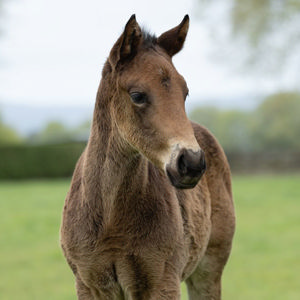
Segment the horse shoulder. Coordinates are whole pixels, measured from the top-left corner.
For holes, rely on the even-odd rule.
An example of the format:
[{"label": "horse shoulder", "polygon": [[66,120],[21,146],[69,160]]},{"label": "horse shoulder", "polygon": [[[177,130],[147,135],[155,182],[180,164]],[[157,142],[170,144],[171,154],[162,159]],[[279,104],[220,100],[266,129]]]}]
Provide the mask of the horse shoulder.
[{"label": "horse shoulder", "polygon": [[[72,178],[71,184],[68,192],[65,199],[64,207],[63,212],[63,216],[61,230],[61,240],[62,244],[69,243],[73,243],[72,238],[73,240],[74,230],[75,225],[78,219],[78,213],[82,212],[79,208],[82,200],[82,173],[84,157],[84,153],[83,152],[77,162]],[[67,245],[64,246],[67,247]]]},{"label": "horse shoulder", "polygon": [[76,164],[73,174],[69,191],[66,198],[66,204],[71,201],[80,201],[79,196],[82,187],[83,165],[84,161],[85,151],[84,151],[79,158]]},{"label": "horse shoulder", "polygon": [[[228,243],[231,244],[232,237],[235,225],[235,218],[232,195],[231,178],[230,167],[223,149],[217,140],[209,130],[203,126],[192,122],[192,124],[197,141],[205,153],[207,165],[207,169],[205,174],[211,198],[211,207],[212,235],[210,240],[210,244],[218,245],[218,247],[222,247]],[[231,247],[227,246],[225,247],[229,248]]]},{"label": "horse shoulder", "polygon": [[207,164],[207,168],[206,175],[208,179],[213,178],[214,183],[218,179],[223,181],[226,186],[227,191],[232,198],[231,187],[231,177],[229,164],[223,149],[217,140],[209,130],[203,126],[193,122],[191,122],[193,127],[195,136],[198,143],[205,153],[206,162]]}]

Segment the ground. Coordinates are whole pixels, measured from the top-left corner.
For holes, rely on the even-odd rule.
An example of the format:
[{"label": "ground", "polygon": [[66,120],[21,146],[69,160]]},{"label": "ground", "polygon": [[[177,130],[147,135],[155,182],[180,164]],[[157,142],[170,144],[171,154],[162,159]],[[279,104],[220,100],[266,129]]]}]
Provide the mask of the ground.
[{"label": "ground", "polygon": [[[300,263],[299,257],[300,249],[300,240],[299,236],[300,228],[300,175],[247,175],[240,176],[234,175],[233,186],[237,217],[237,230],[234,241],[233,251],[223,277],[223,300],[283,299],[292,300],[300,299],[299,273]],[[18,300],[46,299],[76,299],[73,276],[62,255],[59,245],[59,228],[64,198],[68,189],[70,180],[50,180],[40,181],[0,182],[0,299]],[[184,284],[182,300],[187,298]]]}]

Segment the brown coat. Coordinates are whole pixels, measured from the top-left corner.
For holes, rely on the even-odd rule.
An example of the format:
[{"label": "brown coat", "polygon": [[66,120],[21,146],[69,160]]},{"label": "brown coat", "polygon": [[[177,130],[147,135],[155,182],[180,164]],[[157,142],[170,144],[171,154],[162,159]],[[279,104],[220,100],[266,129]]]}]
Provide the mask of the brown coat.
[{"label": "brown coat", "polygon": [[61,244],[66,258],[76,278],[78,299],[180,299],[180,282],[186,280],[190,299],[220,299],[221,276],[230,252],[235,223],[229,167],[222,148],[207,129],[188,120],[184,111],[183,99],[188,91],[183,77],[178,74],[170,59],[182,48],[188,28],[187,15],[180,25],[165,33],[157,39],[141,32],[134,16],[126,24],[124,32],[113,48],[104,67],[96,102],[91,133],[87,146],[76,166],[64,207],[61,231]]}]

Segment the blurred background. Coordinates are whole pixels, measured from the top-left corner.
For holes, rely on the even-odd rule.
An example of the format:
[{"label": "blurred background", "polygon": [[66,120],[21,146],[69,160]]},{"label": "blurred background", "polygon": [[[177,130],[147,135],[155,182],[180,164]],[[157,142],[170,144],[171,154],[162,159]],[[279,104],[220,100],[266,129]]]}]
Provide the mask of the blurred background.
[{"label": "blurred background", "polygon": [[[174,64],[187,81],[190,92],[186,107],[189,117],[210,129],[223,146],[231,165],[237,214],[237,231],[232,255],[224,274],[224,299],[300,299],[298,271],[300,266],[299,216],[300,204],[300,0],[247,0],[125,1],[23,0],[0,0],[0,274],[0,299],[75,299],[73,277],[62,257],[58,244],[58,235],[61,211],[74,166],[88,139],[96,93],[101,76],[101,70],[112,46],[119,36],[131,14],[135,13],[139,24],[158,35],[180,23],[186,12],[191,16],[190,29],[183,51],[174,57]],[[182,299],[187,299],[184,285]]]}]

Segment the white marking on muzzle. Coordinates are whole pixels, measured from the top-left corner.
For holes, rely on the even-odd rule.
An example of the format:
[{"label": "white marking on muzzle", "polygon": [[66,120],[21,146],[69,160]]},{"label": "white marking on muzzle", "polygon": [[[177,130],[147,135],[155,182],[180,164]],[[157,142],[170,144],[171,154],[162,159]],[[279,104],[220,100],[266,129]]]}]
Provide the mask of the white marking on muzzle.
[{"label": "white marking on muzzle", "polygon": [[179,152],[183,149],[192,150],[193,152],[197,152],[201,150],[201,149],[195,137],[194,137],[189,141],[172,141],[172,143],[168,151],[165,152],[161,159],[164,166],[164,170],[166,171],[166,166],[170,163],[176,160]]}]

